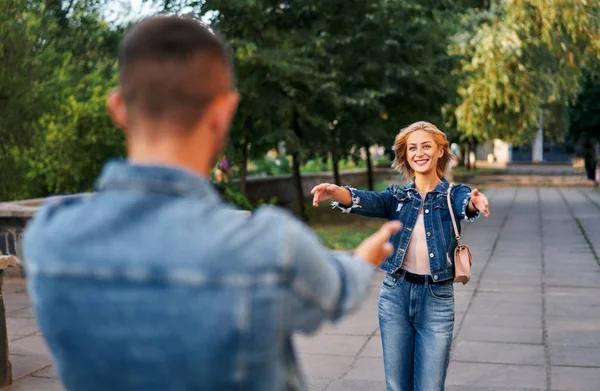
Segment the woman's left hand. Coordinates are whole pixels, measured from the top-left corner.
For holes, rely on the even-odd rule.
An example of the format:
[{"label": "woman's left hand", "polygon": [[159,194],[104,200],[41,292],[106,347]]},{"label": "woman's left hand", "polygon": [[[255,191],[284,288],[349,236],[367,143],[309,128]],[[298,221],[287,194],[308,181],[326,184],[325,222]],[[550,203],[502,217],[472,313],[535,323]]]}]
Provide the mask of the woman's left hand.
[{"label": "woman's left hand", "polygon": [[487,198],[484,194],[480,192],[475,188],[471,193],[471,201],[474,207],[481,213],[486,217],[490,217],[489,206],[489,202]]}]

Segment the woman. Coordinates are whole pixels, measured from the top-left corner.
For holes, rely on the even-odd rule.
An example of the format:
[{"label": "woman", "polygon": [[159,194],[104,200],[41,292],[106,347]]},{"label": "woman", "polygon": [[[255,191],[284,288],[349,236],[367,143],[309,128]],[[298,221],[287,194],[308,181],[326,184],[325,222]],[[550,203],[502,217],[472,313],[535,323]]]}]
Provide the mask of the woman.
[{"label": "woman", "polygon": [[[428,391],[443,390],[448,365],[454,325],[454,300],[453,291],[455,235],[453,231],[450,213],[454,213],[457,220],[473,221],[481,214],[489,216],[488,200],[483,194],[464,185],[451,186],[443,176],[453,158],[445,134],[429,122],[417,122],[404,129],[397,135],[394,146],[395,158],[393,166],[412,182],[403,188],[391,184],[384,192],[370,192],[324,183],[312,189],[314,207],[326,199],[334,199],[333,205],[348,213],[402,221],[402,229],[391,237],[395,252],[380,266],[387,274],[382,285],[378,305],[387,389],[391,391],[406,391],[419,390]],[[451,207],[447,206],[447,191],[451,194]]]}]

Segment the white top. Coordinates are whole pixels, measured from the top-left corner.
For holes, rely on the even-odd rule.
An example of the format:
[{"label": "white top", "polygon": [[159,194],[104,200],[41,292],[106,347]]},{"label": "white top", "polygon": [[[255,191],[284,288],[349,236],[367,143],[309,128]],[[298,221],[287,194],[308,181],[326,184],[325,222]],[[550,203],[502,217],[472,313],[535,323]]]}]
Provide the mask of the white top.
[{"label": "white top", "polygon": [[431,275],[426,235],[422,210],[419,214],[415,225],[413,231],[401,268],[411,273],[421,275]]}]

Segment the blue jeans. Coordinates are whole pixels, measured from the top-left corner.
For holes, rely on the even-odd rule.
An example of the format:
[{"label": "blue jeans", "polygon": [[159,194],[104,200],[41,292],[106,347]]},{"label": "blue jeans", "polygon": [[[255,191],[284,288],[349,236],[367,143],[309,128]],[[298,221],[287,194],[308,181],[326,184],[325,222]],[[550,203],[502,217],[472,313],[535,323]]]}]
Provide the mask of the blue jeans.
[{"label": "blue jeans", "polygon": [[379,321],[383,347],[383,353],[387,391],[443,391],[449,359],[454,325],[454,296],[452,280],[437,284],[414,284],[404,280],[404,276],[392,275],[388,274],[383,282],[378,303]]}]

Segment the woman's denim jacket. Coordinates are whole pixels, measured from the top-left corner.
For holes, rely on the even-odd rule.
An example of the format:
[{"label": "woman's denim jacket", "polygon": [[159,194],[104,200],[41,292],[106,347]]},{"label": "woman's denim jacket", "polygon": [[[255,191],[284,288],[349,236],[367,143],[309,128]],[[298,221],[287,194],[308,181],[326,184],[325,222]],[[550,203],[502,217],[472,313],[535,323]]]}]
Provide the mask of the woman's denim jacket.
[{"label": "woman's denim jacket", "polygon": [[[434,281],[442,281],[452,279],[454,275],[454,250],[457,245],[447,202],[447,193],[450,186],[446,179],[442,179],[435,189],[427,194],[424,201],[412,182],[403,188],[396,185],[391,185],[383,192],[362,191],[347,186],[352,195],[352,205],[346,207],[334,201],[333,206],[339,208],[345,213],[352,213],[369,217],[386,218],[390,220],[401,220],[403,229],[392,235],[390,240],[394,247],[394,251],[381,265],[381,269],[388,273],[392,273],[400,269],[420,210],[423,205],[424,221],[430,264],[431,274]],[[460,184],[452,187],[451,194],[452,209],[457,221],[460,230],[460,220],[474,221],[480,213],[469,214],[467,208],[471,195],[471,190],[468,186]]]}]

